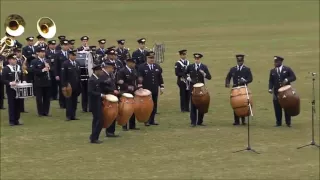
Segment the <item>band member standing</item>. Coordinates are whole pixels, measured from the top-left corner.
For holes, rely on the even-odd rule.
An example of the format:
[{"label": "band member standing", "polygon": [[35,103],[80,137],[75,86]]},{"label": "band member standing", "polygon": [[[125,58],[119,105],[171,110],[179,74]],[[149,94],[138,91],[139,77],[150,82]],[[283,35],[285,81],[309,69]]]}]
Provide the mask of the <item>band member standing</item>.
[{"label": "band member standing", "polygon": [[[208,68],[205,64],[201,63],[201,59],[203,56],[203,55],[199,53],[195,53],[193,54],[195,61],[196,62],[192,64],[187,67],[187,69],[186,74],[190,76],[187,77],[187,79],[190,83],[190,88],[192,89],[194,84],[198,83],[202,83],[205,84],[205,78],[209,80],[211,80],[211,75]],[[204,114],[199,112],[197,108],[195,106],[191,100],[191,108],[190,115],[191,123],[191,127],[195,127],[197,125],[204,126],[203,122]]]},{"label": "band member standing", "polygon": [[114,63],[115,67],[114,75],[115,73],[116,75],[117,71],[118,71],[122,68],[124,67],[120,60],[117,59],[117,55],[115,50],[111,49],[110,48],[107,52],[108,58],[110,58],[105,61],[107,62]]},{"label": "band member standing", "polygon": [[93,69],[93,73],[88,82],[88,91],[90,102],[90,107],[92,107],[92,113],[93,117],[92,124],[92,132],[90,136],[90,142],[92,143],[99,144],[103,142],[99,140],[99,136],[103,126],[102,100],[104,98],[106,98],[105,94],[101,93],[103,92],[101,86],[101,81],[99,78],[102,74],[101,65],[94,65],[92,69]]},{"label": "band member standing", "polygon": [[30,36],[32,37],[28,37],[26,38],[27,42],[27,45],[22,49],[22,53],[27,59],[28,71],[27,80],[25,80],[29,83],[32,83],[33,81],[34,76],[32,71],[32,67],[30,67],[31,65],[32,59],[33,61],[36,57],[36,48],[33,46],[34,42],[34,37]]},{"label": "band member standing", "polygon": [[51,86],[51,99],[53,100],[57,100],[58,94],[58,83],[60,82],[55,79],[55,75],[54,71],[55,69],[56,49],[56,42],[55,40],[51,40],[49,41],[48,42],[48,48],[46,52],[46,59],[50,60],[50,68]]},{"label": "band member standing", "polygon": [[2,110],[6,109],[4,107],[4,84],[2,80],[2,71],[5,65],[5,57],[0,55],[0,111],[2,108]]},{"label": "band member standing", "polygon": [[77,102],[77,98],[79,95],[81,91],[80,74],[80,65],[75,61],[76,59],[76,55],[77,51],[75,50],[73,51],[69,51],[69,58],[68,60],[63,62],[61,70],[61,81],[62,87],[67,87],[68,83],[71,85],[72,89],[72,93],[71,97],[67,98],[66,99],[66,113],[67,121],[74,120],[79,120],[76,116]]},{"label": "band member standing", "polygon": [[[119,88],[121,93],[129,93],[133,95],[134,95],[134,92],[137,88],[138,75],[136,70],[135,67],[135,63],[136,63],[135,59],[133,59],[129,58],[128,60],[127,58],[127,62],[126,66],[119,71],[118,70],[117,76],[117,80],[120,88]],[[134,130],[139,130],[139,128],[136,128],[135,115],[133,114],[129,120],[129,126],[127,123],[124,127],[123,125],[123,130],[126,131],[129,129]]]},{"label": "band member standing", "polygon": [[86,51],[90,50],[90,49],[88,45],[89,37],[88,36],[84,36],[80,38],[81,42],[81,46],[78,48],[76,49],[79,51]]},{"label": "band member standing", "polygon": [[10,35],[6,32],[5,35],[6,36],[12,39],[13,39],[14,43],[14,46],[12,47],[17,48],[22,48],[23,46],[20,42],[15,39],[15,37]]},{"label": "band member standing", "polygon": [[45,41],[46,39],[40,35],[37,36],[38,41],[33,45],[37,48],[35,49],[41,48],[42,48],[42,47],[46,49],[47,47],[47,43]]},{"label": "band member standing", "polygon": [[54,68],[55,68],[54,72],[55,76],[55,80],[57,81],[59,93],[59,104],[62,109],[66,108],[66,102],[65,98],[62,93],[62,87],[61,83],[62,83],[60,78],[61,76],[61,72],[62,64],[69,59],[69,54],[68,50],[69,50],[68,42],[69,44],[68,40],[64,40],[60,42],[62,50],[58,52],[56,52],[55,57]]},{"label": "band member standing", "polygon": [[177,77],[177,84],[179,88],[180,100],[180,106],[181,112],[189,112],[190,100],[190,94],[191,96],[190,89],[190,82],[186,80],[187,76],[186,75],[186,70],[189,64],[189,62],[186,58],[187,52],[187,50],[179,50],[180,60],[175,63],[175,74]]},{"label": "band member standing", "polygon": [[117,47],[116,51],[118,54],[118,58],[124,65],[126,64],[126,60],[129,58],[131,58],[131,56],[129,52],[129,50],[124,47],[125,41],[124,39],[119,39],[121,40],[117,40],[118,45],[118,49]]},{"label": "band member standing", "polygon": [[[114,94],[112,95],[118,96],[119,94],[119,92],[116,87],[116,79],[113,73],[115,68],[114,65],[115,64],[110,62],[106,62],[102,64],[103,69],[102,69],[104,73],[102,73],[101,77],[100,77],[102,81],[104,81],[102,89],[103,94]],[[118,135],[115,135],[116,120],[110,125],[110,127],[106,129],[106,137],[118,137]]]},{"label": "band member standing", "polygon": [[[282,126],[282,109],[278,101],[277,94],[278,96],[278,90],[283,86],[288,85],[296,80],[296,77],[294,72],[290,67],[286,66],[283,65],[283,62],[284,58],[279,56],[274,56],[274,66],[276,67],[270,70],[269,81],[269,90],[268,90],[270,94],[273,94],[273,102],[276,119],[276,127]],[[286,125],[291,128],[291,116],[286,113],[286,111],[284,111],[285,113],[285,117]]]},{"label": "band member standing", "polygon": [[[26,72],[23,72],[23,65],[26,60],[22,55],[22,51],[21,48],[16,48],[12,51],[15,53],[17,61],[17,64],[21,67],[22,73],[21,81],[26,81],[26,76],[27,76]],[[21,101],[20,104],[20,108],[21,112],[25,113],[29,113],[26,111],[25,110],[25,106],[24,99],[19,100]]]},{"label": "band member standing", "polygon": [[164,83],[162,75],[162,69],[160,65],[156,64],[154,59],[155,53],[153,51],[147,52],[146,56],[147,58],[147,63],[141,64],[138,70],[139,78],[143,80],[142,84],[144,89],[149,89],[152,93],[152,99],[154,103],[153,111],[152,112],[149,120],[145,125],[145,126],[154,125],[158,125],[158,124],[155,120],[155,115],[157,111],[157,105],[159,90],[159,86],[160,88],[160,93],[163,94],[164,90]]},{"label": "band member standing", "polygon": [[56,50],[59,51],[62,49],[61,46],[61,42],[63,42],[66,38],[66,36],[62,35],[60,36],[58,36],[59,41],[60,43],[56,46]]},{"label": "band member standing", "polygon": [[137,59],[136,65],[136,69],[138,69],[140,65],[146,62],[146,55],[148,51],[145,50],[145,45],[146,39],[144,38],[140,38],[142,39],[138,39],[137,41],[139,44],[139,48],[135,51],[132,53],[132,58]]},{"label": "band member standing", "polygon": [[103,57],[105,56],[106,51],[105,47],[106,39],[100,39],[99,41],[98,39],[99,47],[96,51],[96,54]]},{"label": "band member standing", "polygon": [[71,51],[75,50],[75,40],[73,39],[68,41],[69,45],[69,51]]},{"label": "band member standing", "polygon": [[20,108],[16,108],[20,106],[20,99],[16,99],[16,92],[14,88],[19,81],[20,83],[22,73],[21,72],[21,67],[17,64],[16,57],[14,54],[10,54],[9,56],[8,54],[7,60],[9,64],[3,68],[2,75],[2,81],[6,86],[6,92],[8,101],[8,105],[9,111],[8,109],[9,117],[9,122],[10,126],[18,125],[22,125],[23,124],[19,122],[20,116]]},{"label": "band member standing", "polygon": [[[245,55],[239,54],[237,56],[236,54],[237,66],[231,67],[227,75],[225,82],[225,87],[228,88],[230,87],[230,83],[231,77],[233,80],[233,86],[231,87],[235,87],[247,85],[253,81],[252,73],[251,72],[250,68],[244,65],[244,59]],[[234,113],[234,121],[233,125],[238,125],[240,124],[239,117]],[[242,125],[245,125],[245,117],[241,117],[241,121]]]},{"label": "band member standing", "polygon": [[50,93],[51,86],[50,65],[50,60],[45,58],[46,47],[42,47],[37,49],[37,52],[38,56],[37,60],[33,65],[33,70],[35,77],[35,84],[34,88],[36,88],[36,100],[38,115],[39,117],[44,116],[49,116],[50,103],[51,91]]}]

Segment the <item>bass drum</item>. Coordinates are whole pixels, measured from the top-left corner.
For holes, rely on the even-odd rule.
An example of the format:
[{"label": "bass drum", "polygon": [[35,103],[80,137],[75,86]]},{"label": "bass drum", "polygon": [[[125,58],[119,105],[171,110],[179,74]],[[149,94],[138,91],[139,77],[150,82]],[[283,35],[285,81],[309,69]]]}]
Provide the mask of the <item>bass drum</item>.
[{"label": "bass drum", "polygon": [[147,122],[149,119],[153,110],[154,104],[152,98],[152,92],[146,89],[139,89],[135,91],[134,102],[135,100],[134,113],[137,120],[137,121],[142,122]]},{"label": "bass drum", "polygon": [[300,114],[300,99],[298,95],[293,89],[291,85],[287,85],[283,87],[281,87],[278,91],[278,100],[281,107],[285,110],[288,115],[292,116],[296,116]]},{"label": "bass drum", "polygon": [[199,113],[200,113],[204,114],[208,112],[209,107],[210,103],[210,96],[204,84],[202,83],[197,83],[193,85],[192,96],[192,101],[196,108],[198,109]]},{"label": "bass drum", "polygon": [[127,93],[123,93],[120,99],[119,108],[119,115],[117,119],[117,123],[122,126],[126,125],[131,116],[133,115],[134,111],[134,96],[131,94]]},{"label": "bass drum", "polygon": [[79,63],[80,67],[80,78],[82,81],[87,80],[90,78],[93,72],[92,70],[93,64],[93,57],[91,53],[86,51],[81,51],[77,53],[76,57],[76,61]]},{"label": "bass drum", "polygon": [[103,119],[104,123],[103,124],[103,128],[108,128],[115,120],[118,114],[118,98],[116,96],[109,94],[107,96],[106,94],[106,99],[103,100],[103,105],[102,109],[103,115]]},{"label": "bass drum", "polygon": [[[235,87],[231,89],[230,99],[230,103],[236,115],[240,117],[246,117],[250,115],[250,109],[248,105],[247,95],[246,88],[245,86],[238,86],[240,87]],[[249,89],[247,87],[249,97],[249,101],[251,105],[251,109],[253,104],[252,99],[252,95]]]}]

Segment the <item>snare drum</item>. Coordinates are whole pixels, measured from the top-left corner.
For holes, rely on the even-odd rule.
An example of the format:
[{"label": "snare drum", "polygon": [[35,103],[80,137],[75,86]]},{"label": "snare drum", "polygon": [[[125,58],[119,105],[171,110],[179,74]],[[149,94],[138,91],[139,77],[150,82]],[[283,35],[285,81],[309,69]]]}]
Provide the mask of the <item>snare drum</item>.
[{"label": "snare drum", "polygon": [[102,109],[103,113],[103,121],[104,119],[103,127],[106,128],[110,127],[110,126],[115,120],[118,115],[118,101],[119,101],[117,97],[113,95],[109,94],[107,96],[106,94],[106,99],[103,100],[103,105]]},{"label": "snare drum", "polygon": [[31,97],[33,97],[33,84],[31,83],[27,83],[24,81],[25,82],[16,84],[15,88],[16,92],[16,98],[19,99],[23,99]]}]

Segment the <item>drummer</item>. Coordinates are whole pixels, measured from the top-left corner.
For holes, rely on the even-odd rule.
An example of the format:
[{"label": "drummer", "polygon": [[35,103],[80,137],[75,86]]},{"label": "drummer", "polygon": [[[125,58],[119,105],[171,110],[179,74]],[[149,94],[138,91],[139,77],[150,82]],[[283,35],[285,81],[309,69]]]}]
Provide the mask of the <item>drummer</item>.
[{"label": "drummer", "polygon": [[[133,95],[134,95],[134,91],[136,90],[137,86],[137,82],[138,78],[137,73],[135,67],[135,63],[136,63],[135,59],[130,58],[125,62],[127,62],[125,67],[119,70],[118,74],[117,75],[117,79],[120,89],[121,93],[129,93]],[[129,126],[128,124],[124,126],[123,125],[123,130],[126,131],[129,129],[132,130],[139,130],[139,128],[136,128],[135,115],[133,114],[130,119],[129,122]]]},{"label": "drummer", "polygon": [[[246,84],[247,85],[252,82],[253,79],[252,74],[250,68],[244,65],[244,59],[245,55],[241,54],[238,54],[235,56],[236,58],[237,65],[231,68],[230,69],[227,75],[225,82],[225,87],[228,88],[230,87],[230,81],[232,77],[233,82],[233,86],[231,87],[236,87],[245,85]],[[239,125],[240,123],[239,118],[234,112],[234,121],[233,125]],[[245,117],[241,117],[242,126],[243,125],[245,125]]]},{"label": "drummer", "polygon": [[16,85],[16,83],[20,81],[22,77],[21,68],[17,63],[17,60],[15,55],[14,54],[10,54],[9,56],[8,54],[7,60],[9,64],[3,68],[2,73],[2,81],[6,86],[6,91],[8,100],[8,104],[9,122],[10,126],[21,125],[23,124],[19,122],[20,116],[20,108],[16,108],[21,106],[20,105],[21,101],[20,99],[16,99],[16,93],[15,89],[13,89]]},{"label": "drummer", "polygon": [[[201,83],[205,84],[205,79],[211,80],[211,75],[208,68],[205,64],[201,63],[201,59],[203,56],[203,55],[199,53],[195,53],[193,54],[195,61],[195,63],[189,65],[186,70],[186,74],[190,76],[186,78],[190,83],[190,87],[193,88],[193,85],[197,83]],[[191,123],[191,127],[195,127],[197,125],[201,126],[205,126],[203,123],[204,114],[198,111],[198,117],[197,114],[197,109],[191,100],[191,108],[190,115]]]},{"label": "drummer", "polygon": [[[273,102],[276,119],[276,123],[275,127],[283,126],[282,125],[282,109],[278,101],[277,97],[279,88],[283,86],[288,85],[296,80],[296,78],[295,74],[291,68],[282,64],[284,59],[283,57],[278,56],[274,56],[274,66],[276,67],[270,70],[269,81],[269,88],[268,92],[273,95]],[[289,115],[285,112],[285,117],[286,125],[291,128],[291,116]]]},{"label": "drummer", "polygon": [[[106,62],[102,63],[102,68],[103,72],[99,78],[105,83],[101,84],[102,93],[105,94],[112,94],[116,96],[120,95],[119,94],[119,92],[116,87],[116,81],[115,77],[113,73],[114,72],[115,64],[111,62]],[[113,121],[109,128],[106,129],[106,137],[118,137],[118,135],[115,135],[115,133],[116,121]]]},{"label": "drummer", "polygon": [[102,91],[100,87],[100,81],[99,76],[103,75],[102,74],[101,65],[96,65],[92,67],[93,71],[94,71],[88,82],[88,90],[90,107],[92,107],[92,113],[93,117],[92,126],[92,132],[90,136],[90,142],[92,143],[99,144],[103,142],[99,140],[99,136],[103,126],[102,121],[102,98],[105,98],[105,96],[106,95],[102,94]]}]

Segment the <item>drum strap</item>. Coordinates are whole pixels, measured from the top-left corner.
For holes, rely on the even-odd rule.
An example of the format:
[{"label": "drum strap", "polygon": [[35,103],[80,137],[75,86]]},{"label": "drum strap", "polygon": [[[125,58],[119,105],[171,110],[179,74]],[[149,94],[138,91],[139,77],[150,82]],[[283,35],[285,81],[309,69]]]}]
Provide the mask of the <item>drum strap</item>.
[{"label": "drum strap", "polygon": [[[7,65],[11,71],[11,72],[15,72],[13,66],[11,65]],[[16,68],[16,72],[20,72],[20,66],[18,65],[16,65],[17,69]]]},{"label": "drum strap", "polygon": [[187,65],[183,64],[180,60],[176,62],[178,62],[182,67],[185,67],[189,65],[189,61],[188,60],[184,60],[187,62]]}]

